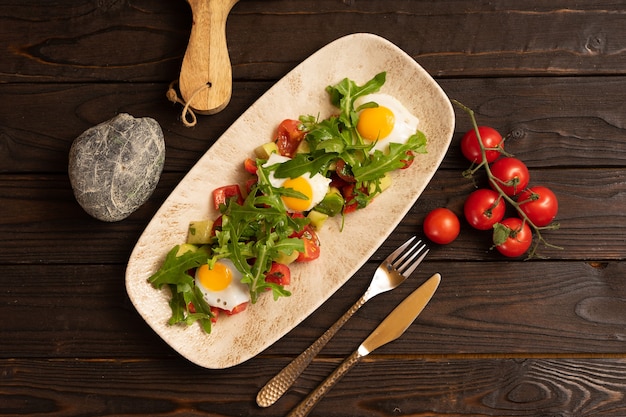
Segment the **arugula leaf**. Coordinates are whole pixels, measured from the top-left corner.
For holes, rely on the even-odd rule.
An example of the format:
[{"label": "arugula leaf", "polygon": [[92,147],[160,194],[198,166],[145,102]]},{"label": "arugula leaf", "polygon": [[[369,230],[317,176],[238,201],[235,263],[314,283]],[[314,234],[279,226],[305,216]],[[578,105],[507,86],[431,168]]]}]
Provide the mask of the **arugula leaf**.
[{"label": "arugula leaf", "polygon": [[372,157],[363,161],[362,163],[352,166],[352,173],[358,181],[371,181],[380,178],[389,172],[402,168],[405,164],[404,160],[406,160],[408,150],[417,153],[426,153],[426,138],[423,132],[419,131],[409,138],[406,144],[389,143],[389,152],[386,154],[378,150],[373,153]]},{"label": "arugula leaf", "polygon": [[358,117],[354,107],[354,101],[358,98],[365,95],[377,92],[386,81],[386,72],[381,72],[362,86],[358,86],[354,81],[346,78],[334,86],[328,86],[326,89],[330,95],[331,103],[340,109],[341,113],[340,118],[343,124],[349,128],[355,127]]},{"label": "arugula leaf", "polygon": [[242,274],[242,282],[248,285],[252,303],[256,302],[259,295],[271,288],[275,297],[289,295],[281,286],[270,286],[265,281],[265,276],[270,269],[272,260],[278,257],[279,251],[283,250],[288,254],[294,250],[303,251],[305,246],[302,240],[288,238],[295,232],[301,231],[310,220],[303,218],[294,218],[288,214],[280,196],[286,194],[297,196],[302,194],[285,189],[278,189],[270,185],[268,178],[268,171],[276,167],[270,167],[265,168],[259,163],[257,171],[258,181],[241,205],[237,204],[235,200],[231,200],[222,209],[222,230],[218,236],[218,243],[214,251],[214,255],[222,257],[227,256]]},{"label": "arugula leaf", "polygon": [[[208,253],[202,249],[186,251],[179,255],[180,245],[176,245],[169,251],[161,268],[151,276],[148,280],[157,290],[167,286],[172,294],[169,304],[172,314],[167,324],[185,323],[189,325],[198,320],[204,330],[210,334],[212,314],[209,307],[198,288],[194,284],[194,279],[186,272],[207,262]],[[192,303],[196,311],[194,314],[189,311],[189,303]]]},{"label": "arugula leaf", "polygon": [[208,256],[206,252],[201,250],[191,251],[187,251],[180,255],[177,255],[181,245],[177,245],[170,250],[166,256],[165,260],[160,269],[151,276],[148,280],[155,288],[160,289],[167,284],[175,285],[177,288],[176,292],[185,292],[193,287],[193,278],[186,272],[203,264],[207,260]]},{"label": "arugula leaf", "polygon": [[280,178],[295,178],[308,172],[312,174],[319,173],[324,173],[328,168],[331,162],[337,158],[337,154],[333,153],[324,153],[320,155],[314,155],[302,153],[296,155],[294,158],[279,165],[274,173],[275,177]]}]

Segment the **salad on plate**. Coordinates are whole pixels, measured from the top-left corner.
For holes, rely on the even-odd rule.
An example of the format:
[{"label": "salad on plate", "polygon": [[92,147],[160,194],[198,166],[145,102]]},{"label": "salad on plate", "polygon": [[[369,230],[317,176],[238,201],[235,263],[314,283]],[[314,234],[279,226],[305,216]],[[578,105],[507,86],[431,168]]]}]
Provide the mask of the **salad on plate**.
[{"label": "salad on plate", "polygon": [[189,224],[187,241],[174,246],[168,253],[162,265],[148,280],[155,289],[169,288],[171,315],[168,324],[190,325],[196,322],[209,334],[220,313],[230,315],[240,313],[266,293],[271,292],[274,299],[290,295],[288,288],[291,278],[289,265],[294,262],[310,262],[317,259],[323,247],[317,233],[329,217],[341,216],[344,223],[349,213],[365,208],[381,193],[391,185],[391,172],[409,168],[417,155],[426,152],[427,137],[418,129],[419,121],[395,97],[379,92],[386,79],[386,72],[381,72],[361,86],[347,78],[325,90],[337,112],[321,121],[316,115],[303,115],[296,119],[286,119],[280,123],[272,139],[255,149],[255,156],[242,160],[242,167],[250,176],[244,184],[225,184],[212,191],[213,205],[220,215],[216,218],[193,221]]}]

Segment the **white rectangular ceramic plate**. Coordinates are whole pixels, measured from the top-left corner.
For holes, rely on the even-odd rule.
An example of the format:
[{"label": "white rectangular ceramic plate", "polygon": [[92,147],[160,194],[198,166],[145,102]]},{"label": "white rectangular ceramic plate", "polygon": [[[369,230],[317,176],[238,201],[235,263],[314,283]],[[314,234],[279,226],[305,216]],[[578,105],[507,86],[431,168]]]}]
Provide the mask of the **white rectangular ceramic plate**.
[{"label": "white rectangular ceramic plate", "polygon": [[[292,329],[313,312],[346,282],[367,260],[383,242],[414,204],[434,174],[448,149],[454,128],[454,113],[450,102],[444,92],[422,67],[398,47],[383,38],[370,34],[352,34],[332,42],[305,60],[272,87],[237,120],[194,166],[163,204],[142,234],[131,255],[126,272],[126,285],[129,296],[139,313],[161,338],[192,363],[209,368],[225,368],[239,364],[257,355]],[[270,292],[242,313],[229,317],[222,315],[214,326],[211,334],[204,334],[198,324],[188,327],[167,325],[171,312],[168,304],[169,292],[155,290],[147,280],[159,267],[168,251],[176,244],[185,243],[189,221],[218,217],[211,204],[211,191],[218,186],[242,182],[247,176],[242,168],[245,157],[254,157],[253,149],[270,140],[277,126],[283,119],[309,115],[327,116],[335,112],[324,89],[347,77],[361,85],[381,71],[387,71],[387,80],[381,91],[397,98],[420,120],[419,129],[426,133],[428,154],[419,155],[409,169],[393,172],[393,184],[367,208],[347,216],[344,229],[340,230],[340,218],[328,220],[319,234],[321,242],[321,256],[316,261],[292,265],[291,296],[274,301]]]}]

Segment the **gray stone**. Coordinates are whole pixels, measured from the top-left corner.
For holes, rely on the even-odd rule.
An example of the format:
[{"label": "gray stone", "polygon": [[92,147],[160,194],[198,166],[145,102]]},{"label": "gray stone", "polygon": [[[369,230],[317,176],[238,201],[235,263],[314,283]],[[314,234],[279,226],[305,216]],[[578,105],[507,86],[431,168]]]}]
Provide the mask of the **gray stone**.
[{"label": "gray stone", "polygon": [[165,144],[162,130],[157,121],[151,118],[135,118],[123,112],[112,119],[88,129],[75,139],[70,149],[68,173],[75,198],[85,211],[96,219],[109,222],[119,221],[127,217],[141,206],[150,196],[158,184],[165,160]]}]

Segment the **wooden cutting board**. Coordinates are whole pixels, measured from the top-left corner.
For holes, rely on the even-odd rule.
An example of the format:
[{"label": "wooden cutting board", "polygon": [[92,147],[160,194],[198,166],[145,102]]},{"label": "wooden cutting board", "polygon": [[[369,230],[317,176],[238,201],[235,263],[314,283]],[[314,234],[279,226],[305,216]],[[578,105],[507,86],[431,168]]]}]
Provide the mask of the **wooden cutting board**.
[{"label": "wooden cutting board", "polygon": [[232,69],[227,48],[226,33],[226,23],[229,12],[239,0],[187,0],[192,9],[193,21],[189,42],[182,64],[179,80],[180,92],[184,101],[196,112],[202,114],[213,114],[223,110],[230,101],[232,90]]}]

